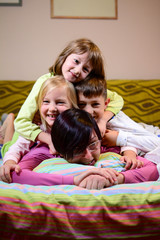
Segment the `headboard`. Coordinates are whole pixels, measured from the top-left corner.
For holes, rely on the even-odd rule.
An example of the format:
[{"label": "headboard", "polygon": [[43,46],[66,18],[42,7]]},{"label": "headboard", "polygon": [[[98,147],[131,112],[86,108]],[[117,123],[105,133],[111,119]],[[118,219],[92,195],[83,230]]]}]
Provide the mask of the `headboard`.
[{"label": "headboard", "polygon": [[[160,127],[160,80],[120,80],[107,80],[107,86],[109,90],[115,91],[123,97],[124,101],[124,106],[123,111],[134,120],[138,122],[142,122]],[[0,80],[0,118],[3,113],[8,113],[12,112],[17,114],[21,106],[25,100],[31,89],[35,81],[16,81],[14,80],[6,81]]]}]

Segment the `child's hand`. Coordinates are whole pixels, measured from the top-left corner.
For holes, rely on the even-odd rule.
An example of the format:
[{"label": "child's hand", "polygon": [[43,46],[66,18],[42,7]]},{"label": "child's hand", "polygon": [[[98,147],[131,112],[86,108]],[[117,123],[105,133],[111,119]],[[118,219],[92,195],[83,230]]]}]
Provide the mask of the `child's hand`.
[{"label": "child's hand", "polygon": [[42,124],[41,117],[40,116],[39,109],[35,114],[33,119],[32,122],[33,123],[34,123],[39,126]]},{"label": "child's hand", "polygon": [[54,155],[58,153],[57,152],[54,147],[53,143],[52,142],[47,146],[49,146],[49,150],[50,154]]},{"label": "child's hand", "polygon": [[143,162],[140,160],[136,159],[136,157],[134,157],[122,156],[120,159],[120,161],[126,163],[125,169],[132,169],[139,168],[143,167]]},{"label": "child's hand", "polygon": [[118,131],[106,129],[105,133],[102,139],[102,145],[108,147],[112,147],[116,146],[116,143],[119,132]]},{"label": "child's hand", "polygon": [[11,183],[12,181],[11,175],[11,171],[16,171],[14,172],[19,173],[21,171],[20,167],[16,162],[12,160],[9,160],[5,162],[5,164],[0,167],[0,181],[3,181],[7,183]]},{"label": "child's hand", "polygon": [[54,155],[57,154],[57,153],[54,147],[51,139],[51,135],[48,133],[46,133],[42,131],[43,132],[38,133],[40,134],[38,135],[36,140],[37,140],[48,145],[50,153],[50,154]]}]

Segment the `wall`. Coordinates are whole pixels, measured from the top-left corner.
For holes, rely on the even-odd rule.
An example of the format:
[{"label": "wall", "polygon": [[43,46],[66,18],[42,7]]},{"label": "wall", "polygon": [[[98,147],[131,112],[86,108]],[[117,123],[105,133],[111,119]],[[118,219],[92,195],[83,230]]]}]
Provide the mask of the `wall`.
[{"label": "wall", "polygon": [[32,80],[36,79],[41,75],[47,72],[50,65],[52,65],[57,56],[69,41],[77,38],[86,37],[91,39],[99,46],[103,53],[105,59],[107,76],[108,79],[153,79],[160,78],[160,65],[159,61],[160,53],[160,0],[118,0],[118,20],[105,20],[63,19],[50,19],[50,0],[22,0],[24,6],[20,7],[0,7],[0,80]]}]

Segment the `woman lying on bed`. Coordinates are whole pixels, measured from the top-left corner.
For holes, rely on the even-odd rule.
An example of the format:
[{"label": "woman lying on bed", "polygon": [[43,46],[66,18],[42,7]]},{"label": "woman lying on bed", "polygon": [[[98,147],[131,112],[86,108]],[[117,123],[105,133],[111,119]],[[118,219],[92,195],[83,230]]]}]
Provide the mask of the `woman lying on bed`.
[{"label": "woman lying on bed", "polygon": [[[60,176],[54,179],[52,175],[45,173],[40,175],[31,171],[44,160],[48,158],[53,158],[53,155],[49,153],[49,149],[45,145],[45,144],[37,146],[31,150],[30,149],[34,143],[20,137],[18,141],[12,147],[13,151],[10,149],[5,156],[4,160],[9,165],[3,165],[0,169],[0,179],[6,182],[12,182],[10,175],[10,171],[13,171],[12,177],[14,182],[26,184],[37,185],[47,185],[64,184],[63,176]],[[49,133],[52,125],[54,121],[58,114],[67,109],[73,107],[76,103],[76,97],[74,89],[71,83],[65,81],[62,76],[56,76],[45,81],[41,88],[38,99],[38,104],[43,124],[42,128]],[[110,180],[111,184],[113,184],[116,177],[115,173],[113,170],[112,173],[107,173]],[[16,165],[19,161],[21,162]],[[22,155],[24,157],[21,159]],[[68,185],[70,183],[67,181]],[[19,172],[21,168],[21,172]],[[107,169],[105,173],[106,175]]]},{"label": "woman lying on bed", "polygon": [[[94,119],[86,112],[82,110],[76,109],[69,109],[60,114],[56,119],[53,125],[51,133],[53,143],[56,149],[60,154],[62,156],[71,163],[80,163],[93,166],[100,156],[101,136],[99,129]],[[130,183],[136,183],[144,181],[153,181],[158,179],[159,175],[155,164],[147,160],[140,157],[140,160],[144,163],[143,167],[137,169],[127,170],[119,173],[113,169],[107,169],[106,176],[98,173],[98,170],[105,170],[102,168],[96,168],[92,167],[90,170],[90,174],[92,169],[97,169],[97,172],[95,172],[91,175],[87,176],[82,180],[83,176],[78,181],[78,186],[84,187],[90,189],[99,189],[111,186],[115,184]],[[66,182],[65,183],[62,179],[67,176],[60,176],[54,177],[54,174],[44,173],[39,173],[32,171],[37,165],[37,163],[41,163],[45,159],[54,157],[49,153],[49,149],[47,145],[43,144],[33,149],[23,157],[19,164],[21,171],[18,175],[15,171],[12,174],[12,178],[13,182],[24,184],[39,185],[73,184],[75,184],[73,181],[73,176],[70,176],[70,181]],[[116,161],[120,161],[120,154]]]},{"label": "woman lying on bed", "polygon": [[[40,142],[36,142],[39,144],[33,149],[34,142],[28,140],[20,136],[19,136],[18,140],[11,146],[9,150],[5,155],[3,159],[3,165],[0,169],[0,180],[7,182],[12,182],[11,176],[11,172],[13,172],[13,181],[17,181],[20,183],[24,183],[28,184],[37,185],[37,182],[33,179],[38,179],[38,184],[45,185],[53,185],[63,183],[63,181],[53,181],[53,176],[43,174],[39,176],[31,171],[42,161],[48,158],[53,158],[52,154],[48,155],[49,151],[48,147],[46,156],[42,151],[38,156],[39,150],[44,150],[39,146]],[[56,117],[63,111],[69,108],[77,107],[77,101],[75,91],[73,86],[70,82],[65,80],[62,76],[56,76],[48,79],[43,83],[38,96],[37,103],[40,115],[42,121],[41,128],[45,132],[50,134],[51,128]],[[46,176],[51,180],[46,181]],[[14,180],[14,176],[19,178]],[[21,168],[21,174],[17,175],[20,171]],[[43,147],[47,147],[43,143]]]},{"label": "woman lying on bed", "polygon": [[[56,150],[70,163],[80,163],[88,165],[94,165],[98,160],[100,156],[101,136],[97,125],[94,119],[86,112],[82,110],[78,109],[69,109],[60,114],[55,121],[52,127],[51,135],[52,137],[52,141]],[[159,176],[157,168],[155,164],[141,157],[137,157],[144,163],[143,167],[134,169],[128,170],[118,173],[117,180],[117,184],[128,183],[135,183],[145,181],[152,181],[157,180]],[[103,183],[104,187],[112,186],[113,184],[102,177],[103,179]],[[86,187],[86,180],[81,182],[80,186]],[[95,179],[95,177],[89,176],[90,179]]]}]

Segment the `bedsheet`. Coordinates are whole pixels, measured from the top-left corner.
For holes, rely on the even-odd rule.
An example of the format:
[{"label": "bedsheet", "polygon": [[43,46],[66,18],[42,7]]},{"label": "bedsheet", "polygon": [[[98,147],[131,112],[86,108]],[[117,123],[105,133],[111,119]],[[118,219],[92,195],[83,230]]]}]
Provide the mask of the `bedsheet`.
[{"label": "bedsheet", "polygon": [[34,186],[15,184],[9,184],[0,182],[0,231],[1,239],[18,239],[13,237],[13,233],[20,237],[24,236],[29,238],[29,236],[50,237],[55,238],[78,239],[118,239],[150,237],[155,237],[160,236],[160,182],[151,182],[135,184],[130,184],[118,185],[102,190],[89,190],[80,188],[75,186],[63,185],[50,187],[44,186]]},{"label": "bedsheet", "polygon": [[[101,190],[88,190],[73,185],[43,186],[36,186],[16,184],[15,183],[9,184],[0,181],[0,239],[4,240],[8,240],[12,239],[16,240],[25,239],[23,240],[50,239],[137,239],[157,239],[160,235],[160,182],[149,182],[134,184],[127,184],[117,185]],[[34,170],[41,172],[46,170],[49,160],[45,160]],[[59,165],[66,163],[62,160],[50,160],[53,161],[59,161]],[[73,172],[77,171],[74,165]],[[58,166],[58,162],[54,163]]]}]

